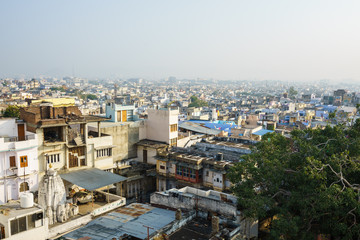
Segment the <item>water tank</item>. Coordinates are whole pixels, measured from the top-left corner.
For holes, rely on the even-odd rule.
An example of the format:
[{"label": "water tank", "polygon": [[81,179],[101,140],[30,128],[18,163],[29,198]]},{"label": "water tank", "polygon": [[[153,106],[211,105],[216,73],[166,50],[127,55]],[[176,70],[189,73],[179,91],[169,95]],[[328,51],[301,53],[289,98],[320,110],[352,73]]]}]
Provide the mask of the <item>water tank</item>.
[{"label": "water tank", "polygon": [[20,204],[21,208],[28,208],[33,207],[34,203],[34,200],[33,193],[23,193],[20,198]]}]

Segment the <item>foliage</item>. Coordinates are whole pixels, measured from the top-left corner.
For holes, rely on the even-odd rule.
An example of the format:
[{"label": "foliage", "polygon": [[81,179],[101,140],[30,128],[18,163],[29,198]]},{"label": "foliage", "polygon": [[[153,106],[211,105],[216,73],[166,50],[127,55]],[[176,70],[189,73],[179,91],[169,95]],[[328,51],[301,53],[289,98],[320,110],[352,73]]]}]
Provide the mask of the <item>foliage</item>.
[{"label": "foliage", "polygon": [[92,94],[85,94],[81,95],[81,98],[85,100],[86,99],[93,100],[97,100],[98,98],[96,95]]},{"label": "foliage", "polygon": [[289,89],[289,96],[291,97],[295,97],[298,93],[292,85]]},{"label": "foliage", "polygon": [[205,101],[201,100],[197,97],[194,95],[190,97],[191,104],[190,102],[189,107],[199,107],[208,106],[208,103]]},{"label": "foliage", "polygon": [[238,198],[238,206],[245,216],[259,219],[259,223],[265,220],[269,220],[267,239],[314,239],[317,234],[329,234],[335,239],[360,239],[360,122],[359,118],[351,128],[341,125],[333,127],[328,126],[324,129],[294,130],[289,138],[274,133],[266,135],[261,142],[254,147],[251,154],[244,157],[242,161],[234,166],[229,174],[230,180],[234,183],[233,192]]},{"label": "foliage", "polygon": [[55,91],[66,92],[66,89],[63,87],[51,87],[50,89],[51,91]]},{"label": "foliage", "polygon": [[14,117],[19,118],[20,114],[20,108],[18,106],[14,105],[9,105],[5,110],[4,112],[3,110],[3,117]]}]

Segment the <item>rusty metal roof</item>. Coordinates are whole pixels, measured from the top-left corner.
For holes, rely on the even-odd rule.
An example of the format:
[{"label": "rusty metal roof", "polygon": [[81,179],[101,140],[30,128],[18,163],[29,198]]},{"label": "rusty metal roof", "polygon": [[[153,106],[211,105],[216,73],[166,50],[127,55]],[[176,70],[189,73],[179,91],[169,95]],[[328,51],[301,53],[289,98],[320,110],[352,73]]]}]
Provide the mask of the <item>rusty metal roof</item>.
[{"label": "rusty metal roof", "polygon": [[116,210],[92,221],[85,226],[78,229],[63,236],[66,239],[71,239],[88,238],[92,240],[99,240],[116,238],[117,240],[121,236],[127,235],[144,240],[147,236],[147,228],[143,225],[150,227],[149,232],[150,235],[158,231],[175,220],[175,212],[173,211],[153,207],[149,205],[137,203],[133,203],[125,207]]}]

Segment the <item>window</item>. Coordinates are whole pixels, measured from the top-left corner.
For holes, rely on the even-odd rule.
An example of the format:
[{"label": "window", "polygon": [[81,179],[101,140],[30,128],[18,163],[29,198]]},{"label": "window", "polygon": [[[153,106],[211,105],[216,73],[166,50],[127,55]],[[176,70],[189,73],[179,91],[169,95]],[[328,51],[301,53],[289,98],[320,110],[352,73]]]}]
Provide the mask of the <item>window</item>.
[{"label": "window", "polygon": [[50,164],[48,163],[53,163],[60,162],[60,154],[51,154],[53,155],[48,155],[47,158],[47,163]]},{"label": "window", "polygon": [[165,170],[165,166],[162,166],[161,164],[160,169]]},{"label": "window", "polygon": [[16,167],[16,161],[15,156],[10,156],[9,158],[10,164],[10,168],[12,168]]},{"label": "window", "polygon": [[172,138],[174,139],[170,139],[170,146],[177,146],[177,138]]},{"label": "window", "polygon": [[188,168],[184,168],[183,170],[185,171],[183,173],[184,177],[189,177],[188,170]]},{"label": "window", "polygon": [[20,192],[28,191],[29,190],[29,186],[27,182],[22,182],[20,185]]},{"label": "window", "polygon": [[112,156],[112,148],[107,148],[105,149],[101,149],[97,150],[96,154],[97,156],[97,158],[108,156],[106,157],[111,156]]},{"label": "window", "polygon": [[182,174],[181,167],[177,166],[176,169],[176,174],[181,176]]},{"label": "window", "polygon": [[32,215],[28,215],[27,218],[28,225],[28,229],[36,228],[35,227],[35,217]]},{"label": "window", "polygon": [[170,132],[174,132],[178,131],[178,124],[171,124],[170,127]]},{"label": "window", "polygon": [[27,167],[28,165],[28,161],[27,156],[21,156],[20,159],[20,167]]},{"label": "window", "polygon": [[11,221],[10,223],[11,227],[11,235],[13,235],[27,230],[26,219],[26,217],[27,216],[12,220]]},{"label": "window", "polygon": [[19,232],[18,229],[18,220],[16,219],[13,220],[12,219],[10,223],[11,227],[11,235],[17,234]]},{"label": "window", "polygon": [[194,169],[190,169],[190,178],[195,179],[196,179],[196,173]]},{"label": "window", "polygon": [[108,157],[112,156],[112,148],[106,148],[102,149],[96,150],[96,157]]},{"label": "window", "polygon": [[210,176],[209,175],[209,171],[206,171],[206,177]]}]

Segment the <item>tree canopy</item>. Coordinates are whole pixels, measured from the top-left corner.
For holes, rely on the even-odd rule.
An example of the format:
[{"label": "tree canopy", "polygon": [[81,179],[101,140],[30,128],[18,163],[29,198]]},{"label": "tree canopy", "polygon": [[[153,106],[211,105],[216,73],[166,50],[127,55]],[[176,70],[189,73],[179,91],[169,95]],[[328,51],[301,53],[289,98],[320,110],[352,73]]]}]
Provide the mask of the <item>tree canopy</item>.
[{"label": "tree canopy", "polygon": [[328,126],[324,129],[294,130],[289,138],[274,133],[268,134],[252,149],[252,153],[244,157],[242,161],[234,166],[229,174],[230,180],[234,183],[233,192],[238,198],[238,207],[245,216],[259,219],[260,230],[266,231],[266,239],[314,239],[319,234],[328,234],[334,239],[360,239],[360,122],[359,120],[351,127],[346,127],[345,124],[332,127]]},{"label": "tree canopy", "polygon": [[292,85],[289,89],[289,96],[292,98],[294,98],[298,93]]},{"label": "tree canopy", "polygon": [[85,100],[85,99],[94,100],[98,99],[98,97],[96,95],[92,94],[85,94],[81,95],[81,98]]},{"label": "tree canopy", "polygon": [[5,110],[4,112],[3,110],[3,117],[14,117],[19,118],[20,112],[20,110],[18,106],[14,105],[9,105]]},{"label": "tree canopy", "polygon": [[197,97],[194,95],[190,97],[191,104],[190,102],[189,107],[199,107],[208,106],[208,103],[205,101],[201,100]]}]

